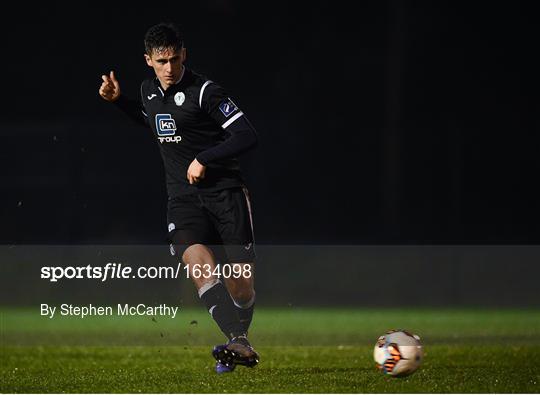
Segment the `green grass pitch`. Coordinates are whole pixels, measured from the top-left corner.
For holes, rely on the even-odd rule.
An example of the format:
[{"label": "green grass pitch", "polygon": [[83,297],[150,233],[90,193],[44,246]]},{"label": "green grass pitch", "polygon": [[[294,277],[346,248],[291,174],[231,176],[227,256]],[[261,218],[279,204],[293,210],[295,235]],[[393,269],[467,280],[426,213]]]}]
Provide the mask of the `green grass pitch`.
[{"label": "green grass pitch", "polygon": [[[261,363],[253,369],[239,367],[233,374],[215,375],[210,354],[211,346],[224,341],[211,318],[202,308],[181,310],[175,319],[139,317],[41,318],[38,309],[1,309],[1,392],[97,392],[150,393],[161,392],[190,393],[302,393],[417,392],[484,393],[503,392],[538,393],[540,389],[540,311],[532,310],[368,309],[307,309],[291,307],[287,309],[257,309],[250,336],[261,356]],[[408,329],[422,336],[426,354],[423,366],[412,376],[398,379],[384,376],[375,369],[371,352],[378,336],[392,328]]]}]

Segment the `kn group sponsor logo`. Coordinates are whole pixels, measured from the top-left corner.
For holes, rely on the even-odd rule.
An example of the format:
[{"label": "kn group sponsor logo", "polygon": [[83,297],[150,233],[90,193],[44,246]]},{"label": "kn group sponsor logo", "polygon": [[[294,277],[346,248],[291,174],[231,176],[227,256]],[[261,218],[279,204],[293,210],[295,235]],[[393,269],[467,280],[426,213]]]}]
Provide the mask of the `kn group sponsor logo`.
[{"label": "kn group sponsor logo", "polygon": [[171,142],[178,143],[181,141],[181,136],[175,136],[177,129],[175,121],[170,114],[156,114],[155,119],[156,123],[156,127],[158,138],[161,143],[167,142]]},{"label": "kn group sponsor logo", "polygon": [[156,114],[155,118],[156,120],[156,129],[159,136],[169,136],[174,135],[177,129],[175,121],[170,114]]}]

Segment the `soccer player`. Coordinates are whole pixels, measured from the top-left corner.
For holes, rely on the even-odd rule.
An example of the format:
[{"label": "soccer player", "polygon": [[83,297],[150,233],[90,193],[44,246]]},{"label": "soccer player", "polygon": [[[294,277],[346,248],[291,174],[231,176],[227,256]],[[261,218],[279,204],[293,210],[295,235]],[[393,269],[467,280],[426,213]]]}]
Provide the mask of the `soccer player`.
[{"label": "soccer player", "polygon": [[[255,254],[250,200],[240,172],[237,156],[257,145],[256,130],[222,87],[185,66],[186,50],[180,30],[176,25],[161,23],[150,28],[145,35],[145,61],[155,71],[155,78],[144,80],[140,88],[140,100],[131,100],[121,93],[120,85],[113,71],[103,77],[99,92],[102,98],[114,104],[137,122],[149,126],[156,137],[165,168],[168,197],[167,221],[172,254],[181,257],[202,301],[221,330],[229,340],[226,344],[215,346],[212,353],[216,361],[216,371],[220,373],[233,371],[237,364],[252,367],[258,363],[259,357],[248,341],[247,334],[253,316],[255,297],[253,271]],[[236,273],[241,272],[239,278],[221,276],[215,269],[218,262],[230,264]]]}]

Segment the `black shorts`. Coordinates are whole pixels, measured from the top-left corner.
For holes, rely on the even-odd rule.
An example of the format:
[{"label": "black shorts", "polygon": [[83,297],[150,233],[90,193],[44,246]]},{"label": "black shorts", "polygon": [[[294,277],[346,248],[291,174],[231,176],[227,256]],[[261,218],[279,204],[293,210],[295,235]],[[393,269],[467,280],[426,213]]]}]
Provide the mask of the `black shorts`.
[{"label": "black shorts", "polygon": [[203,244],[212,249],[217,259],[223,263],[236,263],[251,262],[255,259],[253,228],[252,223],[251,206],[247,189],[240,187],[236,187],[218,191],[182,196],[169,200],[167,216],[171,254],[181,257],[188,246],[195,244]]}]

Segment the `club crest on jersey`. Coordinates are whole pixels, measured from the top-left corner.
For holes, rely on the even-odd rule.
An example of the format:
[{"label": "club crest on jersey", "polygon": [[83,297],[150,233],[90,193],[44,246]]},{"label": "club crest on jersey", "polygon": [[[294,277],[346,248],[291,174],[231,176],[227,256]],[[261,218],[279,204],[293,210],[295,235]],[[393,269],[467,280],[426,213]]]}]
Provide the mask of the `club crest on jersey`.
[{"label": "club crest on jersey", "polygon": [[155,118],[156,124],[156,128],[158,136],[160,143],[169,142],[178,143],[182,140],[181,136],[175,136],[176,131],[177,129],[175,121],[170,114],[156,114]]},{"label": "club crest on jersey", "polygon": [[234,104],[230,98],[227,99],[229,100],[222,102],[219,106],[219,108],[225,117],[231,116],[230,115],[239,108]]},{"label": "club crest on jersey", "polygon": [[185,99],[185,94],[182,92],[177,92],[174,97],[175,104],[178,106],[180,106],[184,103]]}]

